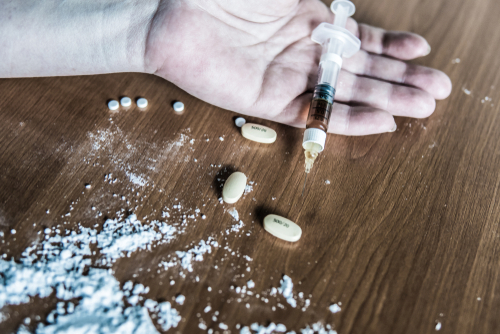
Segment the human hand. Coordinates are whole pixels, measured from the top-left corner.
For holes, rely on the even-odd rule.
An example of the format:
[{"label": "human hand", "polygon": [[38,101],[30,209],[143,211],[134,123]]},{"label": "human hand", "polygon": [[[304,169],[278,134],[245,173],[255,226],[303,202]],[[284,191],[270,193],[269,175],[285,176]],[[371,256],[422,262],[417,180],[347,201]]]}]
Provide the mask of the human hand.
[{"label": "human hand", "polygon": [[[146,70],[169,80],[196,97],[222,108],[299,127],[305,126],[313,89],[316,83],[321,46],[311,41],[310,36],[313,29],[321,22],[333,22],[334,13],[318,0],[289,0],[271,1],[267,0],[237,1],[211,0],[193,0],[175,3],[162,1],[152,22],[146,45]],[[445,74],[437,70],[407,63],[403,61],[426,55],[431,51],[425,39],[415,34],[404,32],[391,32],[360,24],[349,18],[347,28],[361,39],[361,49],[353,58],[345,59],[339,79],[330,123],[329,132],[348,135],[364,135],[393,131],[397,128],[393,116],[403,116],[421,118],[430,116],[435,108],[435,99],[444,99],[451,93],[451,81]]]}]

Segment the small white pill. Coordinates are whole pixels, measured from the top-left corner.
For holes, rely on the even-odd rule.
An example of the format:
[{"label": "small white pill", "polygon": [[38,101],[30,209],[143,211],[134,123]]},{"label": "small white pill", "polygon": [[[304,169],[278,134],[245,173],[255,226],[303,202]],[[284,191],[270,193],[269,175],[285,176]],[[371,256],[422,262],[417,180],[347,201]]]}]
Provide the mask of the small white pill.
[{"label": "small white pill", "polygon": [[140,108],[146,108],[148,104],[148,103],[147,99],[143,98],[139,98],[137,101],[137,106]]},{"label": "small white pill", "polygon": [[235,125],[238,127],[242,127],[246,122],[246,120],[244,118],[240,117],[239,117],[235,119]]},{"label": "small white pill", "polygon": [[108,108],[113,111],[118,109],[119,108],[119,104],[118,101],[114,100],[110,100],[108,103]]},{"label": "small white pill", "polygon": [[178,112],[182,112],[184,109],[184,104],[182,102],[178,101],[176,101],[173,105],[173,107],[174,111]]},{"label": "small white pill", "polygon": [[247,177],[243,173],[239,172],[235,172],[229,176],[224,185],[222,193],[222,197],[223,201],[229,204],[235,203],[242,196],[244,192],[247,181]]},{"label": "small white pill", "polygon": [[132,102],[131,98],[127,97],[122,97],[120,101],[120,103],[123,107],[127,107],[131,106]]},{"label": "small white pill", "polygon": [[293,222],[288,219],[282,217],[274,214],[270,214],[264,218],[264,229],[271,234],[277,237],[286,241],[295,242],[299,240],[301,236],[302,232],[301,228]]},{"label": "small white pill", "polygon": [[248,124],[243,125],[241,129],[242,135],[246,138],[253,141],[261,143],[272,143],[276,141],[277,136],[276,132],[272,129],[268,127],[250,123],[246,123]]}]

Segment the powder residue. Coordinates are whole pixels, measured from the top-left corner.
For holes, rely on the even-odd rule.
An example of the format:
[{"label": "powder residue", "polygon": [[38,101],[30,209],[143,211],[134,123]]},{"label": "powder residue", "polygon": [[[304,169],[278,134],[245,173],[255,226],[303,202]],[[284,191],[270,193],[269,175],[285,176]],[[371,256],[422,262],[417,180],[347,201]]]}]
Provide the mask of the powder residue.
[{"label": "powder residue", "polygon": [[228,213],[237,221],[239,220],[239,216],[238,211],[234,208],[232,208],[228,210]]},{"label": "powder residue", "polygon": [[293,296],[293,283],[290,277],[286,275],[284,275],[282,280],[281,281],[280,280],[281,286],[277,289],[279,293],[283,295],[283,296],[291,306],[295,308],[297,305],[297,303]]},{"label": "powder residue", "polygon": [[[95,332],[106,333],[117,332],[140,333],[158,333],[150,318],[147,308],[138,303],[149,288],[137,284],[132,290],[133,283],[127,283],[122,290],[120,284],[113,275],[111,268],[96,268],[89,257],[91,253],[91,244],[97,244],[97,248],[102,256],[111,260],[133,251],[157,239],[148,234],[139,234],[144,244],[126,243],[114,248],[115,243],[99,242],[103,235],[116,234],[118,240],[120,235],[115,228],[109,225],[125,226],[141,224],[135,217],[130,216],[123,223],[117,220],[110,224],[100,232],[94,229],[80,226],[78,231],[62,231],[58,233],[45,234],[45,238],[39,244],[35,243],[23,252],[19,262],[0,260],[0,274],[3,278],[0,287],[0,308],[8,304],[28,303],[31,297],[45,298],[53,293],[60,301],[55,309],[50,312],[45,323],[40,323],[36,329],[36,333],[88,333]],[[177,326],[180,318],[176,310],[171,308],[169,303],[162,303],[151,311],[157,313],[158,322],[164,330]],[[130,302],[128,307],[124,302],[125,298]],[[28,330],[21,326],[19,332]],[[159,226],[153,223],[155,229]]]},{"label": "powder residue", "polygon": [[341,307],[339,306],[340,302],[339,304],[335,303],[331,305],[330,304],[329,310],[333,313],[337,313],[341,311]]}]

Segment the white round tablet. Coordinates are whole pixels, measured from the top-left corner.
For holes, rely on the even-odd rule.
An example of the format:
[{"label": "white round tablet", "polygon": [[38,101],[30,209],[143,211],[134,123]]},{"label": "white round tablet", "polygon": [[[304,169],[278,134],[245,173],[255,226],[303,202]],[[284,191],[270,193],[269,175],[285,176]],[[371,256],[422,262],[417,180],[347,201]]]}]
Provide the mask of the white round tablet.
[{"label": "white round tablet", "polygon": [[174,111],[178,112],[182,112],[184,109],[184,104],[182,102],[178,101],[176,101],[173,105],[173,107]]},{"label": "white round tablet", "polygon": [[114,100],[110,100],[108,103],[108,108],[111,110],[117,110],[119,108],[119,104],[118,101]]},{"label": "white round tablet", "polygon": [[246,122],[246,120],[244,118],[240,117],[239,117],[235,119],[235,125],[238,127],[242,127]]},{"label": "white round tablet", "polygon": [[139,98],[137,101],[137,106],[140,108],[146,108],[148,104],[148,103],[147,99],[143,98]]},{"label": "white round tablet", "polygon": [[123,107],[127,107],[131,106],[132,102],[131,98],[127,97],[122,97],[120,101],[120,103]]}]

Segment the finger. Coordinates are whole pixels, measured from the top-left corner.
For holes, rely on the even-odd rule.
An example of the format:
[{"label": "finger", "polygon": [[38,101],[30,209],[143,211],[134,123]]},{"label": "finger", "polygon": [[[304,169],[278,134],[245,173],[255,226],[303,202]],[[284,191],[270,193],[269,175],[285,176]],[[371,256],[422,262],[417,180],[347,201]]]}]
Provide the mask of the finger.
[{"label": "finger", "polygon": [[341,71],[339,77],[335,99],[339,101],[354,104],[359,104],[388,111],[391,115],[419,118],[424,118],[430,116],[434,110],[436,102],[432,95],[422,90],[416,88],[399,85],[365,77],[361,77],[346,71]]},{"label": "finger", "polygon": [[[395,131],[397,127],[393,117],[390,113],[384,110],[367,107],[352,107],[344,104],[334,103],[331,114],[328,132],[337,134],[357,136],[375,134]],[[296,99],[281,113],[272,119],[292,126],[299,127],[305,127],[309,110],[312,94],[308,93],[300,96]]]},{"label": "finger", "polygon": [[343,68],[353,73],[396,83],[413,86],[421,89],[429,93],[436,99],[443,99],[449,96],[452,86],[451,81],[447,75],[438,70],[422,66],[406,63],[402,61],[368,53],[362,50],[350,58],[344,60]]},{"label": "finger", "polygon": [[387,31],[383,29],[363,24],[358,24],[353,20],[348,22],[348,28],[356,34],[361,39],[361,49],[372,53],[385,55],[404,60],[408,60],[427,55],[431,52],[431,47],[423,37],[413,33],[407,32]]}]

